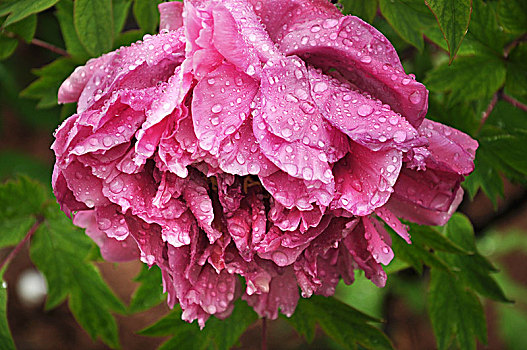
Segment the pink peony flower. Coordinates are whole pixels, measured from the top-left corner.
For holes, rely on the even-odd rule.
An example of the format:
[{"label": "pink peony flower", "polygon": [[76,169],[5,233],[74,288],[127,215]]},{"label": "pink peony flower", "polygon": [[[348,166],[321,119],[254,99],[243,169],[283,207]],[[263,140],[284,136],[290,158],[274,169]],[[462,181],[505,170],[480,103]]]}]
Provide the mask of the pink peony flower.
[{"label": "pink peony flower", "polygon": [[[462,198],[461,182],[472,170],[477,142],[455,129],[424,119],[427,109],[427,89],[404,71],[393,47],[381,33],[355,16],[344,16],[326,0],[199,0],[161,4],[161,33],[97,58],[78,68],[60,87],[59,102],[78,102],[77,113],[66,120],[56,132],[53,186],[62,209],[98,243],[106,260],[119,261],[136,258],[161,268],[170,306],[180,303],[185,321],[197,320],[202,327],[209,316],[227,317],[232,310],[234,300],[241,296],[263,317],[276,318],[279,310],[288,316],[294,312],[299,296],[332,295],[340,278],[351,284],[355,270],[360,270],[379,287],[385,286],[386,275],[382,268],[394,257],[383,221],[410,243],[410,237],[400,218],[423,224],[443,225],[456,209]],[[246,281],[244,290],[239,275]]]}]

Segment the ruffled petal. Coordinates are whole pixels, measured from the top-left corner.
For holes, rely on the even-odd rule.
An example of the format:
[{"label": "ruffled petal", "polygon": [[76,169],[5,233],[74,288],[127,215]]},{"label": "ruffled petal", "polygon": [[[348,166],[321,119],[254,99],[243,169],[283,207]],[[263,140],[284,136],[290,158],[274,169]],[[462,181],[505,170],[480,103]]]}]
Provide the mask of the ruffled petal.
[{"label": "ruffled petal", "polygon": [[250,105],[258,89],[256,82],[247,75],[238,71],[232,64],[223,64],[198,83],[193,92],[192,109],[194,128],[200,147],[214,155],[218,153],[221,141],[235,133],[250,114]]},{"label": "ruffled petal", "polygon": [[182,14],[183,10],[183,2],[173,1],[171,2],[164,2],[159,4],[158,7],[160,14],[160,21],[159,30],[176,30],[183,25],[183,18]]},{"label": "ruffled petal", "polygon": [[319,18],[296,25],[280,43],[280,50],[288,55],[296,55],[305,59],[308,63],[328,70],[333,68],[340,72],[344,77],[364,91],[368,91],[372,95],[389,105],[396,112],[401,113],[415,128],[420,125],[426,114],[427,108],[428,92],[423,85],[415,81],[413,77],[405,74],[401,66],[394,49],[387,39],[375,29],[357,17],[348,16],[338,19],[327,19]]},{"label": "ruffled petal", "polygon": [[351,151],[345,158],[337,163],[334,168],[336,183],[336,190],[341,196],[336,196],[335,201],[331,204],[334,209],[343,208],[354,215],[363,216],[371,214],[375,209],[383,206],[389,199],[398,178],[402,163],[402,156],[400,151],[395,150],[379,151],[375,152],[356,144],[352,146]]}]

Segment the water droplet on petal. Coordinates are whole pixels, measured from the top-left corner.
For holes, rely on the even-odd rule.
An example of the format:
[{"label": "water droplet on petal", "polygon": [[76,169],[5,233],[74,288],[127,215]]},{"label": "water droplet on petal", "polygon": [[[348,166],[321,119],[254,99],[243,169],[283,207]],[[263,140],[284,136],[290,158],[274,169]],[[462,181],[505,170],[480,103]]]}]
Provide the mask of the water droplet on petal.
[{"label": "water droplet on petal", "polygon": [[316,92],[323,92],[327,90],[328,86],[325,82],[318,82],[314,85],[314,89],[312,89]]},{"label": "water droplet on petal", "polygon": [[409,99],[412,104],[417,104],[421,102],[421,96],[419,92],[420,91],[415,91],[409,95]]},{"label": "water droplet on petal", "polygon": [[362,105],[358,108],[357,112],[360,116],[365,117],[369,115],[373,112],[373,108],[369,105],[365,104],[366,105]]},{"label": "water droplet on petal", "polygon": [[214,113],[219,113],[221,112],[223,108],[221,104],[214,104],[216,105],[212,106],[211,111]]},{"label": "water droplet on petal", "polygon": [[310,30],[312,33],[316,33],[320,31],[321,29],[320,25],[316,24],[312,26]]}]

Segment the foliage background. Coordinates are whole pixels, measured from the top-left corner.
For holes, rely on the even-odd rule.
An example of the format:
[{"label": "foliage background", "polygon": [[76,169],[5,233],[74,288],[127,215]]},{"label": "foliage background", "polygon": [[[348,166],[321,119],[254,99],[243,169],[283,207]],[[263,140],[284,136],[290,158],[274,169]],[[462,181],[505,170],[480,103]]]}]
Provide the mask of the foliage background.
[{"label": "foliage background", "polygon": [[[414,245],[406,246],[394,236],[395,260],[390,264],[387,288],[378,289],[360,275],[352,286],[339,286],[336,298],[301,301],[294,318],[269,323],[269,348],[306,348],[306,344],[297,332],[309,341],[311,348],[388,348],[475,348],[478,342],[492,348],[527,349],[527,270],[524,263],[527,253],[527,108],[527,2],[523,0],[340,0],[342,12],[354,14],[373,24],[394,43],[407,72],[411,72],[430,89],[429,117],[469,133],[481,143],[476,158],[476,171],[465,181],[466,197],[459,213],[443,228],[412,227]],[[53,155],[49,149],[54,128],[75,110],[73,105],[56,106],[57,87],[76,67],[92,57],[141,39],[144,34],[157,32],[157,0],[0,0],[0,180],[0,252],[3,278],[7,283],[0,288],[0,348],[30,349],[85,348],[151,348],[163,343],[162,348],[228,348],[235,345],[245,348],[259,348],[261,323],[247,305],[240,301],[232,317],[223,323],[213,318],[201,334],[195,326],[180,322],[178,310],[168,313],[161,290],[159,270],[147,270],[137,262],[116,265],[103,262],[95,245],[59,212],[51,193],[50,184]],[[47,281],[47,297],[30,304],[17,289],[24,273],[38,268]],[[161,319],[141,332],[143,336],[133,334]]]}]

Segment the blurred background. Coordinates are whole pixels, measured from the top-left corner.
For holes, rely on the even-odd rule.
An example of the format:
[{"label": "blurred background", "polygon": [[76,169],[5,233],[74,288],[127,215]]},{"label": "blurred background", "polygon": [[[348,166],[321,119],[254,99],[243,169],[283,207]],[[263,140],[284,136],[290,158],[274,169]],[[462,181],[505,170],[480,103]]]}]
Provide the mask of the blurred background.
[{"label": "blurred background", "polygon": [[[527,349],[527,221],[527,192],[525,187],[512,184],[504,178],[504,195],[495,205],[480,191],[471,201],[467,195],[460,209],[474,224],[479,251],[493,262],[500,270],[496,277],[514,304],[505,304],[484,300],[489,336],[488,346],[477,346],[490,349]],[[35,78],[30,69],[44,66],[59,57],[48,50],[21,42],[14,55],[0,63],[0,180],[4,181],[19,174],[25,174],[46,184],[50,184],[54,158],[50,148],[53,132],[63,118],[72,112],[71,106],[62,107],[38,108],[37,101],[18,96]],[[18,349],[108,349],[102,342],[95,342],[79,327],[65,304],[53,310],[45,311],[46,286],[41,274],[32,266],[26,246],[12,261],[4,277],[8,287],[8,321]],[[426,268],[422,276],[409,268],[390,274],[386,288],[379,289],[361,275],[352,286],[338,286],[337,298],[365,312],[382,318],[384,322],[379,325],[389,336],[397,349],[434,349],[436,346],[425,303],[429,276]],[[430,67],[449,58],[439,47],[425,40],[424,53],[405,43],[393,32],[382,18],[377,18],[376,26],[393,41],[401,56],[407,72],[413,72],[421,82]],[[164,303],[151,310],[129,316],[117,316],[123,349],[154,349],[165,339],[143,337],[134,333],[161,318],[169,310]],[[280,319],[269,323],[268,344],[270,349],[339,349],[338,345],[333,343],[320,332],[313,343],[308,345],[297,335],[289,324]],[[127,303],[138,284],[133,279],[140,272],[141,262],[114,264],[100,262],[99,266],[105,279],[120,298]],[[65,47],[52,9],[40,14],[37,30],[38,38],[60,47]],[[256,349],[260,347],[261,325],[257,321],[241,339],[239,349]],[[12,247],[0,251],[1,261],[8,255]],[[47,103],[44,107],[54,106],[52,101]]]}]

